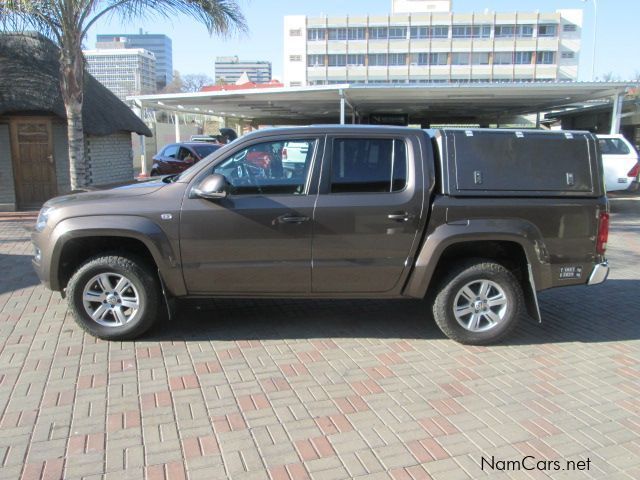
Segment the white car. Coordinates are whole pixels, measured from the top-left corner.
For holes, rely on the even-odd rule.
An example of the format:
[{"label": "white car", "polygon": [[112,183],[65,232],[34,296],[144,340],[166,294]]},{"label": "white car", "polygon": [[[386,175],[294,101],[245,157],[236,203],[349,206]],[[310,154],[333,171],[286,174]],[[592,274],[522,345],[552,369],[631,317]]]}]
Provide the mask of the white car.
[{"label": "white car", "polygon": [[625,190],[629,188],[640,172],[640,165],[638,162],[638,154],[634,148],[630,143],[623,135],[618,134],[616,135],[597,135],[602,156],[604,169],[605,186],[607,191]]}]

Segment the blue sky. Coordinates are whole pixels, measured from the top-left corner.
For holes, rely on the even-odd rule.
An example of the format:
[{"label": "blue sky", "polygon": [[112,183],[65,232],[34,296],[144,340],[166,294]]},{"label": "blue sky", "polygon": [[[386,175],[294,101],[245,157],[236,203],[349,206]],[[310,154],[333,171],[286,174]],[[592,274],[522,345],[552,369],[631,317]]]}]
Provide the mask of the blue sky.
[{"label": "blue sky", "polygon": [[[381,14],[390,12],[391,0],[323,0],[319,1],[289,0],[268,1],[264,0],[239,0],[248,23],[249,31],[247,35],[223,39],[209,36],[204,27],[188,17],[182,17],[169,20],[161,16],[151,16],[134,24],[124,24],[117,18],[102,21],[93,27],[85,44],[89,48],[95,47],[95,36],[99,33],[137,33],[139,27],[150,33],[164,33],[172,38],[174,68],[183,74],[204,73],[213,77],[213,59],[220,55],[238,55],[242,60],[272,60],[274,77],[282,79],[283,35],[283,16],[289,14],[304,14],[308,15]],[[596,77],[611,72],[623,79],[633,79],[640,71],[640,56],[637,52],[640,41],[640,29],[637,22],[640,17],[640,2],[636,0],[597,0],[598,4],[596,55]],[[453,0],[454,12],[491,11],[553,11],[564,8],[584,8],[583,42],[580,63],[580,80],[589,80],[591,72],[594,16],[593,0],[584,1],[580,0]]]}]

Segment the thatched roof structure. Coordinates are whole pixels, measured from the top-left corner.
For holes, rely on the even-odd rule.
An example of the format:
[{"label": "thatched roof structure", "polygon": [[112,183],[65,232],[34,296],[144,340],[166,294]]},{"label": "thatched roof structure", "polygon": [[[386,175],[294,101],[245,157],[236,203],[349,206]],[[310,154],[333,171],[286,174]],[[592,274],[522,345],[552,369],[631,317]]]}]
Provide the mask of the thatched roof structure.
[{"label": "thatched roof structure", "polygon": [[[0,114],[51,113],[62,118],[66,117],[65,110],[59,86],[59,50],[51,41],[40,35],[33,33],[0,33]],[[85,133],[102,136],[124,131],[148,136],[152,135],[146,125],[134,114],[132,110],[88,73],[85,73],[83,120]]]}]

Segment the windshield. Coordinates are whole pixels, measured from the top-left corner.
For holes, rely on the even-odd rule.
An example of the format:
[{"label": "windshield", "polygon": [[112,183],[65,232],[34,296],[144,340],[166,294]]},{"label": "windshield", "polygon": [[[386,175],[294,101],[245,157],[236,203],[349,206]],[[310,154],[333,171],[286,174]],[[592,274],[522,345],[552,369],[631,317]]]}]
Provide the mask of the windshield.
[{"label": "windshield", "polygon": [[204,144],[200,145],[196,145],[192,146],[192,149],[197,153],[200,158],[203,158],[207,156],[215,151],[221,147],[223,145],[209,144]]},{"label": "windshield", "polygon": [[630,150],[628,146],[625,141],[619,138],[600,138],[599,141],[600,150],[603,155],[626,155],[630,153]]}]

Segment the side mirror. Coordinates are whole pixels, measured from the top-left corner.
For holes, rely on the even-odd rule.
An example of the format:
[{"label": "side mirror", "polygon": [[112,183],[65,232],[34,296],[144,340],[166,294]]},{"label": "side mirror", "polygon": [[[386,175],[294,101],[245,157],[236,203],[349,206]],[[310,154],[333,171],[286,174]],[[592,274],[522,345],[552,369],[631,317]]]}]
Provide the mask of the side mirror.
[{"label": "side mirror", "polygon": [[214,200],[226,198],[228,191],[228,182],[224,176],[216,173],[213,173],[204,178],[192,191],[195,196],[211,200]]}]

